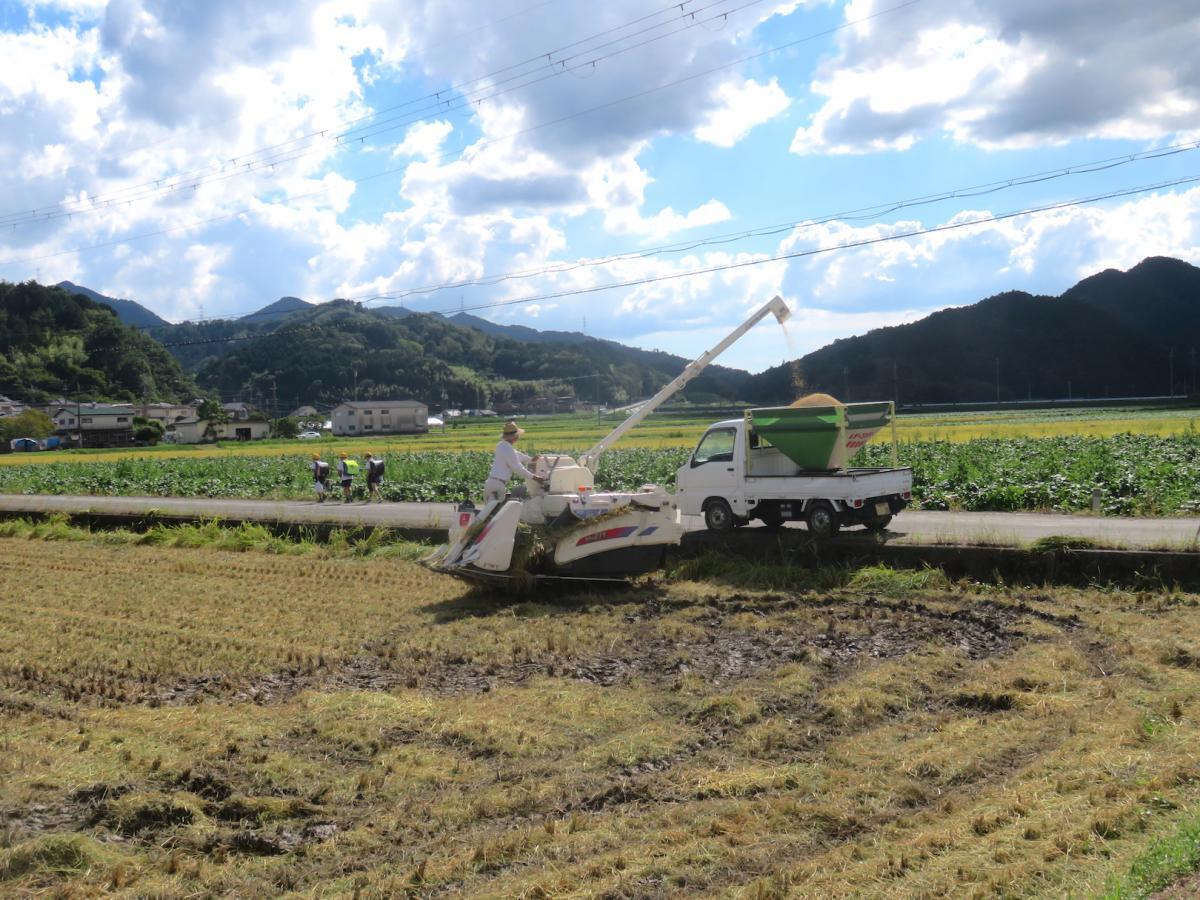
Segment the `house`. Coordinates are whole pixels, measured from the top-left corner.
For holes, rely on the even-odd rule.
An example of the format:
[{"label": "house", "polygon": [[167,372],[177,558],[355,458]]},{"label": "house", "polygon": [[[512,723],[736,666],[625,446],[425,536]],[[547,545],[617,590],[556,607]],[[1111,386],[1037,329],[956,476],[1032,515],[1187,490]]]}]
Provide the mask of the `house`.
[{"label": "house", "polygon": [[250,405],[243,402],[223,403],[222,407],[230,421],[246,421],[250,419],[253,411]]},{"label": "house", "polygon": [[267,421],[252,420],[223,423],[212,423],[206,418],[192,417],[167,424],[164,439],[167,443],[196,444],[217,440],[228,440],[245,441],[266,439],[270,432],[270,425]]},{"label": "house", "polygon": [[0,394],[0,417],[14,416],[23,412],[27,409],[26,405],[18,401],[11,400],[11,399]]},{"label": "house", "polygon": [[165,426],[179,420],[195,417],[196,409],[190,405],[170,403],[157,402],[141,405],[138,409],[138,415],[161,422]]},{"label": "house", "polygon": [[133,444],[133,421],[136,411],[133,406],[90,403],[78,403],[57,406],[50,415],[59,434],[65,442],[85,447],[102,447],[129,446]]},{"label": "house", "polygon": [[381,434],[411,434],[428,432],[428,407],[421,402],[409,400],[346,401],[334,408],[331,419],[333,435],[350,436]]},{"label": "house", "polygon": [[297,408],[289,414],[291,418],[308,421],[321,421],[321,416],[317,409],[309,405],[305,405]]}]

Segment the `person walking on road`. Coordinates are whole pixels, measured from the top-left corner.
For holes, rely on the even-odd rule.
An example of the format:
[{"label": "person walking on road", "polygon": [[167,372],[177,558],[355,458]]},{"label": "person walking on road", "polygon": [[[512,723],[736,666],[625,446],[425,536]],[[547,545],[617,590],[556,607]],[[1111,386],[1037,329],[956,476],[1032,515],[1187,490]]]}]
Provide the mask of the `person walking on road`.
[{"label": "person walking on road", "polygon": [[485,492],[485,503],[495,500],[503,499],[507,492],[507,482],[515,475],[527,479],[536,479],[536,475],[526,467],[537,461],[537,455],[531,457],[517,450],[515,446],[516,442],[524,433],[524,429],[519,428],[514,421],[508,421],[502,430],[501,439],[496,447],[492,466],[484,486]]},{"label": "person walking on road", "polygon": [[373,497],[378,502],[383,502],[380,488],[383,479],[385,468],[385,461],[381,458],[377,459],[370,453],[366,453],[364,457],[366,465],[366,474],[368,493],[368,504]]},{"label": "person walking on road", "polygon": [[351,502],[352,497],[351,495],[354,475],[358,472],[358,462],[348,458],[348,454],[344,452],[339,453],[338,474],[343,493],[343,502],[347,503]]},{"label": "person walking on road", "polygon": [[317,502],[324,502],[326,498],[326,492],[330,468],[329,463],[322,461],[319,453],[313,453],[311,457],[311,470],[313,474],[314,483],[314,487],[317,497]]}]

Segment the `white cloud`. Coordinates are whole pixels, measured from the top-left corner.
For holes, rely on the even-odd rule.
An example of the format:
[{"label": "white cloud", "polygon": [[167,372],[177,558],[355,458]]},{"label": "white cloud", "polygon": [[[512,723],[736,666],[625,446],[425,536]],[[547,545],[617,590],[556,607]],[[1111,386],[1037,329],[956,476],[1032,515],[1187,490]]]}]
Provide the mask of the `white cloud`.
[{"label": "white cloud", "polygon": [[391,151],[394,157],[412,156],[430,159],[441,152],[442,145],[453,130],[453,124],[443,120],[419,123],[409,128],[403,140]]},{"label": "white cloud", "polygon": [[[843,31],[840,52],[823,64],[812,90],[824,99],[807,126],[799,129],[791,146],[794,153],[847,153],[909,148],[917,140],[941,136],[984,147],[1023,147],[1089,137],[1147,140],[1195,128],[1200,90],[1200,70],[1194,49],[1200,38],[1200,16],[1193,0],[1149,0],[1135,5],[1119,0],[968,0],[955,4],[921,4]],[[846,6],[846,20],[855,20],[876,11],[874,0],[856,0]]]},{"label": "white cloud", "polygon": [[768,82],[761,84],[752,79],[725,82],[718,86],[715,93],[722,105],[709,110],[705,119],[693,132],[698,140],[726,148],[734,146],[756,126],[766,122],[783,112],[790,105],[791,100],[779,85],[775,77]]}]

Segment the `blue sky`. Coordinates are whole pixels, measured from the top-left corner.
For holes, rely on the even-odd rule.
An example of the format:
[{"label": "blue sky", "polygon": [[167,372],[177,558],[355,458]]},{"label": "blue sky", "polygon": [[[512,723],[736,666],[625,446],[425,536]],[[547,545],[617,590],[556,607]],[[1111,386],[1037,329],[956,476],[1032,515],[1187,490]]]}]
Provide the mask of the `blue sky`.
[{"label": "blue sky", "polygon": [[[1200,174],[1200,11],[1192,0],[915,0],[688,1],[680,5],[572,0],[359,0],[174,3],[167,0],[29,0],[0,7],[0,279],[74,282],[137,301],[171,320],[246,313],[287,294],[318,302],[340,296],[442,312],[463,308],[499,321],[574,330],[694,357],[777,292],[796,312],[788,333],[764,323],[722,360],[756,371],[840,338],[1010,289],[1056,294],[1095,271],[1165,254],[1200,263],[1200,184],[1184,181]],[[903,238],[895,236],[1120,190],[1128,196]],[[995,192],[854,215],[859,210],[1005,181]],[[1110,169],[1008,187],[1006,181],[1121,157]],[[1183,152],[1146,159],[1148,151],[1176,146]]]}]

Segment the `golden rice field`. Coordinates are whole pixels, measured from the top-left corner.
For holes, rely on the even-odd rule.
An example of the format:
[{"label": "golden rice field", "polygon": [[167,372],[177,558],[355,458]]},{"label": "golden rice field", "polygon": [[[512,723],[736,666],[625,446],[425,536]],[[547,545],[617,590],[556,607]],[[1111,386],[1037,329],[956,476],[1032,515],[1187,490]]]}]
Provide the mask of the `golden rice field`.
[{"label": "golden rice field", "polygon": [[[1200,429],[1200,409],[1077,408],[1073,409],[900,415],[897,421],[896,437],[901,441],[944,440],[958,442],[979,438],[1042,437],[1077,435],[1102,437],[1126,433],[1167,436]],[[369,451],[384,455],[400,452],[475,450],[491,449],[497,441],[501,420],[486,419],[414,436],[387,435],[374,438],[325,438],[319,441],[281,440],[196,446],[167,445],[123,450],[94,450],[0,455],[0,465],[45,463],[70,459],[108,461],[145,456],[164,457],[275,456],[285,452],[319,451],[330,456],[343,450],[356,455]],[[593,415],[566,415],[528,419],[522,423],[527,430],[526,445],[539,451],[586,449],[618,425],[620,418],[607,417],[598,423]],[[666,414],[649,417],[620,442],[621,447],[665,448],[693,446],[713,419],[709,417]],[[887,429],[875,437],[875,443],[891,440]]]},{"label": "golden rice field", "polygon": [[[695,565],[616,593],[488,597],[406,561],[314,547],[230,552],[206,546],[168,547],[50,527],[10,527],[0,544],[0,893],[7,896],[602,897],[1048,897],[1141,896],[1147,863],[1180,851],[1200,820],[1200,597],[1181,592],[1004,588],[879,569],[798,572],[787,590],[765,592],[737,565]],[[176,541],[237,542],[209,528]]]}]

